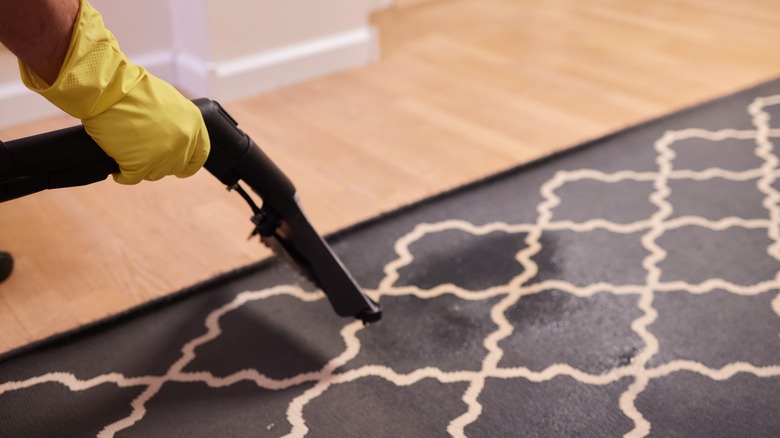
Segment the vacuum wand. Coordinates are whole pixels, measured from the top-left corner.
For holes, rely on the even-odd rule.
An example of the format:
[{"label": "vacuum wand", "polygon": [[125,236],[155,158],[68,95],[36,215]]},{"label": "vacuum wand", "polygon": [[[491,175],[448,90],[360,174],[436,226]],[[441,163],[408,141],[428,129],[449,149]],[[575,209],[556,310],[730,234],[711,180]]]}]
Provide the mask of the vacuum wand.
[{"label": "vacuum wand", "polygon": [[[197,99],[193,101],[201,111],[209,133],[211,148],[205,168],[230,189],[240,194],[247,202],[252,210],[253,235],[259,235],[261,241],[323,291],[338,315],[355,317],[367,323],[381,319],[381,308],[365,294],[327,243],[316,231],[304,214],[299,204],[295,187],[286,176],[238,126],[237,122],[215,101],[208,99]],[[6,142],[0,142],[0,202],[24,196],[44,190],[84,185],[104,180],[108,175],[119,171],[118,165],[89,137],[82,126],[73,127]],[[241,185],[247,185],[262,201],[259,207]]]}]

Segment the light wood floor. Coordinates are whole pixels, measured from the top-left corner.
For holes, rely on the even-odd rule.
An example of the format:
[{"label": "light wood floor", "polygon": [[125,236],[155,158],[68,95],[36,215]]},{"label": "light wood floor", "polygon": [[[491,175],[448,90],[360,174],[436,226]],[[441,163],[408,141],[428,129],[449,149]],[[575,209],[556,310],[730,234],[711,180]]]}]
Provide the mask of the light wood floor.
[{"label": "light wood floor", "polygon": [[[403,5],[375,15],[374,21],[381,37],[381,59],[376,64],[226,105],[241,125],[295,182],[311,221],[324,234],[429,195],[647,119],[780,76],[780,11],[775,0],[555,0],[404,0]],[[119,311],[268,255],[258,243],[245,241],[250,228],[244,202],[226,191],[204,171],[187,180],[170,179],[126,188],[109,181],[82,188],[43,193],[0,205],[0,248],[13,252],[18,265],[13,277],[0,286],[0,352]],[[0,132],[0,139],[9,140],[73,123],[64,117]]]}]

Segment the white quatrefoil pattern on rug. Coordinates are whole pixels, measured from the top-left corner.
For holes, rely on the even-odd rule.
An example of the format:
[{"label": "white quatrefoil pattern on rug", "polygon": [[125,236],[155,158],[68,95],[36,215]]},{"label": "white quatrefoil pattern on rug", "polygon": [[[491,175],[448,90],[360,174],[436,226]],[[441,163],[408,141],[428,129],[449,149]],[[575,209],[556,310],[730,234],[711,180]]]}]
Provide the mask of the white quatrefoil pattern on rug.
[{"label": "white quatrefoil pattern on rug", "polygon": [[333,237],[333,247],[368,293],[383,304],[383,321],[370,326],[336,317],[321,294],[300,283],[287,267],[271,262],[198,286],[172,300],[7,358],[0,367],[0,436],[43,436],[59,427],[60,436],[457,437],[780,436],[780,163],[776,146],[780,136],[780,94],[776,83],[618,133],[590,144],[404,209]]}]

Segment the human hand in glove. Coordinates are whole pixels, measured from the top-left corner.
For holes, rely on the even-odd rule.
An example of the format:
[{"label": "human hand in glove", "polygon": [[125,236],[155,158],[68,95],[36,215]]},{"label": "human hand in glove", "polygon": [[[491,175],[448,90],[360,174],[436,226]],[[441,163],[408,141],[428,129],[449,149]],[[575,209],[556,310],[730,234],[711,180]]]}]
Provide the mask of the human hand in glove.
[{"label": "human hand in glove", "polygon": [[26,86],[44,97],[62,110],[81,120],[87,132],[105,152],[118,163],[121,172],[113,175],[115,181],[124,184],[134,184],[144,180],[157,180],[167,175],[186,177],[195,173],[206,161],[210,145],[207,131],[201,114],[197,107],[169,84],[129,61],[120,49],[117,40],[105,27],[101,15],[85,0],[81,0],[67,51],[56,79],[49,84],[20,59],[20,74]]}]

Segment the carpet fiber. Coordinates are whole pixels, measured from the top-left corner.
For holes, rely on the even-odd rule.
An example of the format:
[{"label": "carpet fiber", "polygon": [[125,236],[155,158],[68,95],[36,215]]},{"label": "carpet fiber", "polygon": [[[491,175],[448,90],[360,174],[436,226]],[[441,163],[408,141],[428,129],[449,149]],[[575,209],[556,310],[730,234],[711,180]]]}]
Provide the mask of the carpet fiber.
[{"label": "carpet fiber", "polygon": [[104,322],[7,355],[0,360],[0,437],[96,436],[163,437],[515,437],[628,436],[689,437],[780,436],[780,165],[775,148],[780,137],[780,83],[769,84],[621,132],[390,214],[333,236],[331,244],[360,283],[384,305],[383,322],[369,326],[335,316],[326,300],[285,266],[270,259]]}]

